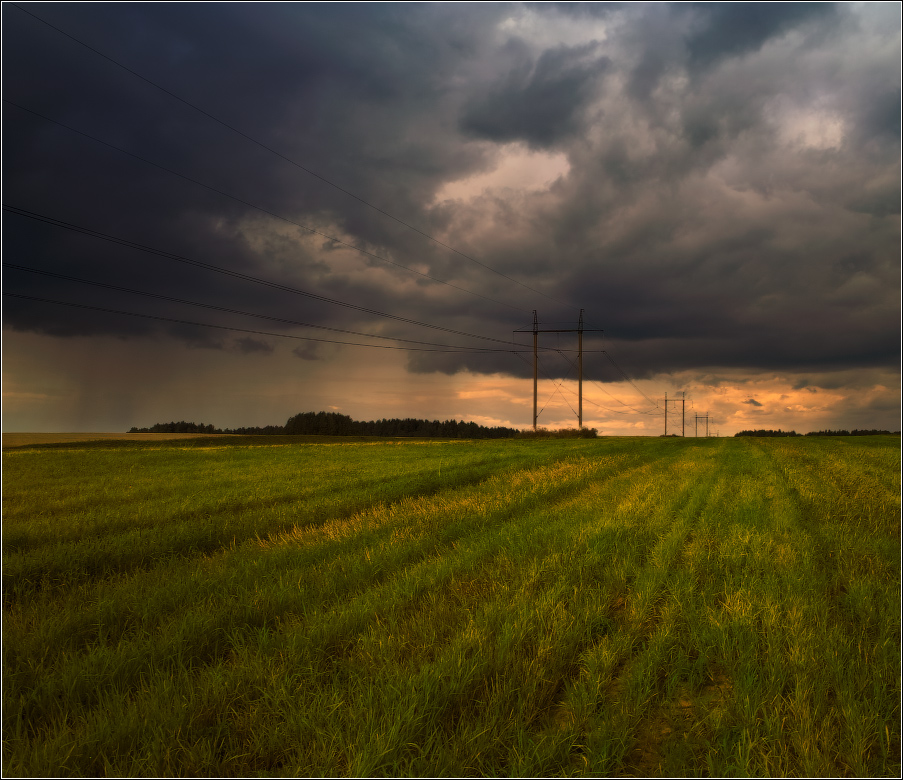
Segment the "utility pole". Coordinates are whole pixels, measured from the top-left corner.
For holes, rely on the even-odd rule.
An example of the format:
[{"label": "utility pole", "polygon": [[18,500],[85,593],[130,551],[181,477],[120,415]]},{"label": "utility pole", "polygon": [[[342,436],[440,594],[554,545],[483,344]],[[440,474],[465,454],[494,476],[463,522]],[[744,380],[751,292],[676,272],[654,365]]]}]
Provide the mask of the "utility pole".
[{"label": "utility pole", "polygon": [[[584,310],[580,309],[578,327],[574,329],[549,329],[539,328],[537,310],[533,310],[533,322],[532,326],[533,342],[533,431],[537,430],[538,406],[538,333],[578,333],[578,425],[582,430],[582,400],[583,356],[583,333],[587,331],[584,326],[583,316]],[[528,332],[526,328],[513,331],[517,333]],[[589,332],[602,332],[604,331],[590,328]]]},{"label": "utility pole", "polygon": [[681,403],[681,428],[682,432],[680,436],[685,437],[685,390],[682,393],[682,398],[669,400],[666,392],[665,395],[664,407],[665,423],[665,436],[667,436],[667,427],[668,409],[669,403]]},{"label": "utility pole", "polygon": [[533,310],[533,403],[533,429],[536,433],[537,425],[537,400],[538,378],[538,327],[537,310]]},{"label": "utility pole", "polygon": [[584,309],[580,309],[578,328],[578,429],[582,429],[583,425],[582,421],[583,415],[582,411],[583,407],[582,402],[583,368],[583,319]]},{"label": "utility pole", "polygon": [[707,413],[706,415],[696,415],[696,437],[698,437],[698,421],[703,418],[706,422],[706,439],[709,435],[708,426],[708,421],[709,417]]}]

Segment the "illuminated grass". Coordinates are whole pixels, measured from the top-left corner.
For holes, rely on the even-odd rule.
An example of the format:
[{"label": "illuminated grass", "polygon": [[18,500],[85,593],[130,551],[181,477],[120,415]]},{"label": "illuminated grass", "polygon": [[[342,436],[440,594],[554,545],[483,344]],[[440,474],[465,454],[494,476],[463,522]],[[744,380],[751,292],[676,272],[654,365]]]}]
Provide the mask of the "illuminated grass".
[{"label": "illuminated grass", "polygon": [[533,442],[392,442],[280,446],[51,448],[4,452],[4,773],[15,775],[693,775],[894,775],[900,771],[899,440],[863,437],[857,440],[706,440],[612,439]]}]

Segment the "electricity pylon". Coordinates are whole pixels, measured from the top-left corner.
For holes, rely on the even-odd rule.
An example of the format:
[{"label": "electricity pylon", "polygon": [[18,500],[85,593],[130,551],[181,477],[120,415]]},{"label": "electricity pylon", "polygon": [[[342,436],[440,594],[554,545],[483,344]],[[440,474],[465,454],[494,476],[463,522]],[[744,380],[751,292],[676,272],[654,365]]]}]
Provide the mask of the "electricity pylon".
[{"label": "electricity pylon", "polygon": [[[555,329],[539,328],[537,310],[533,310],[533,323],[531,329],[519,329],[513,332],[518,333],[532,332],[533,336],[533,431],[537,430],[538,405],[538,333],[578,333],[578,427],[582,430],[582,395],[583,373],[583,334],[585,330],[583,317],[584,309],[580,309],[578,325],[577,329]],[[603,332],[602,330],[590,329],[590,332]]]}]

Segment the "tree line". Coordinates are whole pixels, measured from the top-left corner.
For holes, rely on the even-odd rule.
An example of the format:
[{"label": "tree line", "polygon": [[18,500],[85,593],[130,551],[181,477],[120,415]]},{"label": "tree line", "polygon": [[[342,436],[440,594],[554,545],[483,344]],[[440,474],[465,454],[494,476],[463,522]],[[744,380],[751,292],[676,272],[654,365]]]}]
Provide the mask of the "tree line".
[{"label": "tree line", "polygon": [[283,429],[283,433],[292,435],[371,436],[462,438],[510,438],[518,435],[519,430],[503,427],[485,427],[472,422],[449,420],[442,422],[410,418],[400,419],[396,418],[371,421],[355,421],[350,416],[329,412],[306,412],[290,417]]},{"label": "tree line", "polygon": [[892,432],[887,430],[871,429],[855,429],[851,431],[843,429],[835,430],[826,430],[809,432],[805,434],[800,434],[792,430],[789,431],[765,429],[759,429],[757,430],[746,430],[735,433],[735,437],[747,436],[758,437],[792,437],[804,435],[807,436],[850,436],[883,435],[900,435],[900,431]]},{"label": "tree line", "polygon": [[443,422],[410,418],[402,419],[383,419],[365,422],[353,420],[350,416],[332,412],[305,412],[289,418],[284,426],[272,425],[261,427],[217,428],[212,425],[185,421],[160,423],[145,428],[131,427],[129,433],[190,433],[213,434],[369,436],[463,438],[474,439],[491,438],[514,438],[522,433],[516,429],[503,427],[485,427],[472,422],[449,420]]},{"label": "tree line", "polygon": [[[513,438],[596,438],[599,434],[594,428],[551,430],[540,428],[536,431],[500,427],[485,427],[472,422],[449,420],[443,422],[409,418],[402,419],[394,418],[363,422],[354,420],[350,416],[333,412],[305,412],[289,418],[284,426],[270,425],[262,427],[217,428],[210,424],[182,421],[156,424],[150,427],[131,427],[129,433],[184,433],[207,434],[368,436],[484,439]],[[793,430],[756,429],[737,432],[734,437],[862,436],[871,435],[900,435],[899,431],[894,432],[879,429],[823,430],[800,434]]]}]

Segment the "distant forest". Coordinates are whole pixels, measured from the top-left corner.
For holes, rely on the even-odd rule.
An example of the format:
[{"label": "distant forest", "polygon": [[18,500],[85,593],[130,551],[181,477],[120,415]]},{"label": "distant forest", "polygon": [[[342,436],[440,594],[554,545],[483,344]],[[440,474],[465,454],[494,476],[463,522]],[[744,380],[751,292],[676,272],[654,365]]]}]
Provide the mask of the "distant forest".
[{"label": "distant forest", "polygon": [[[414,419],[384,419],[366,422],[352,420],[351,416],[330,412],[306,412],[290,417],[284,426],[274,426],[219,429],[211,425],[183,421],[156,424],[148,428],[131,427],[129,433],[180,433],[266,435],[300,435],[426,437],[482,439],[509,438],[522,435],[517,429],[502,427],[485,427],[472,422],[449,420],[443,422]],[[592,428],[582,435],[597,435]]]},{"label": "distant forest", "polygon": [[[350,416],[332,412],[308,412],[294,415],[282,426],[249,427],[220,429],[208,424],[182,421],[156,424],[145,428],[131,427],[129,433],[186,433],[209,434],[366,436],[480,439],[516,438],[597,438],[598,430],[590,428],[552,431],[541,428],[535,432],[503,427],[485,427],[472,422],[449,420],[443,422],[409,418],[403,419],[384,419],[366,422],[353,420]],[[740,431],[733,436],[769,437],[897,435],[901,433],[878,429],[824,430],[800,434],[795,431],[760,429]]]},{"label": "distant forest", "polygon": [[[804,434],[806,436],[854,436],[877,435],[900,435],[899,431],[893,433],[887,430],[869,429],[855,429],[851,431],[842,429],[838,430],[829,430],[815,431]],[[790,431],[763,429],[757,430],[746,430],[736,433],[735,437],[747,436],[758,437],[791,437],[803,435],[794,431]]]}]

